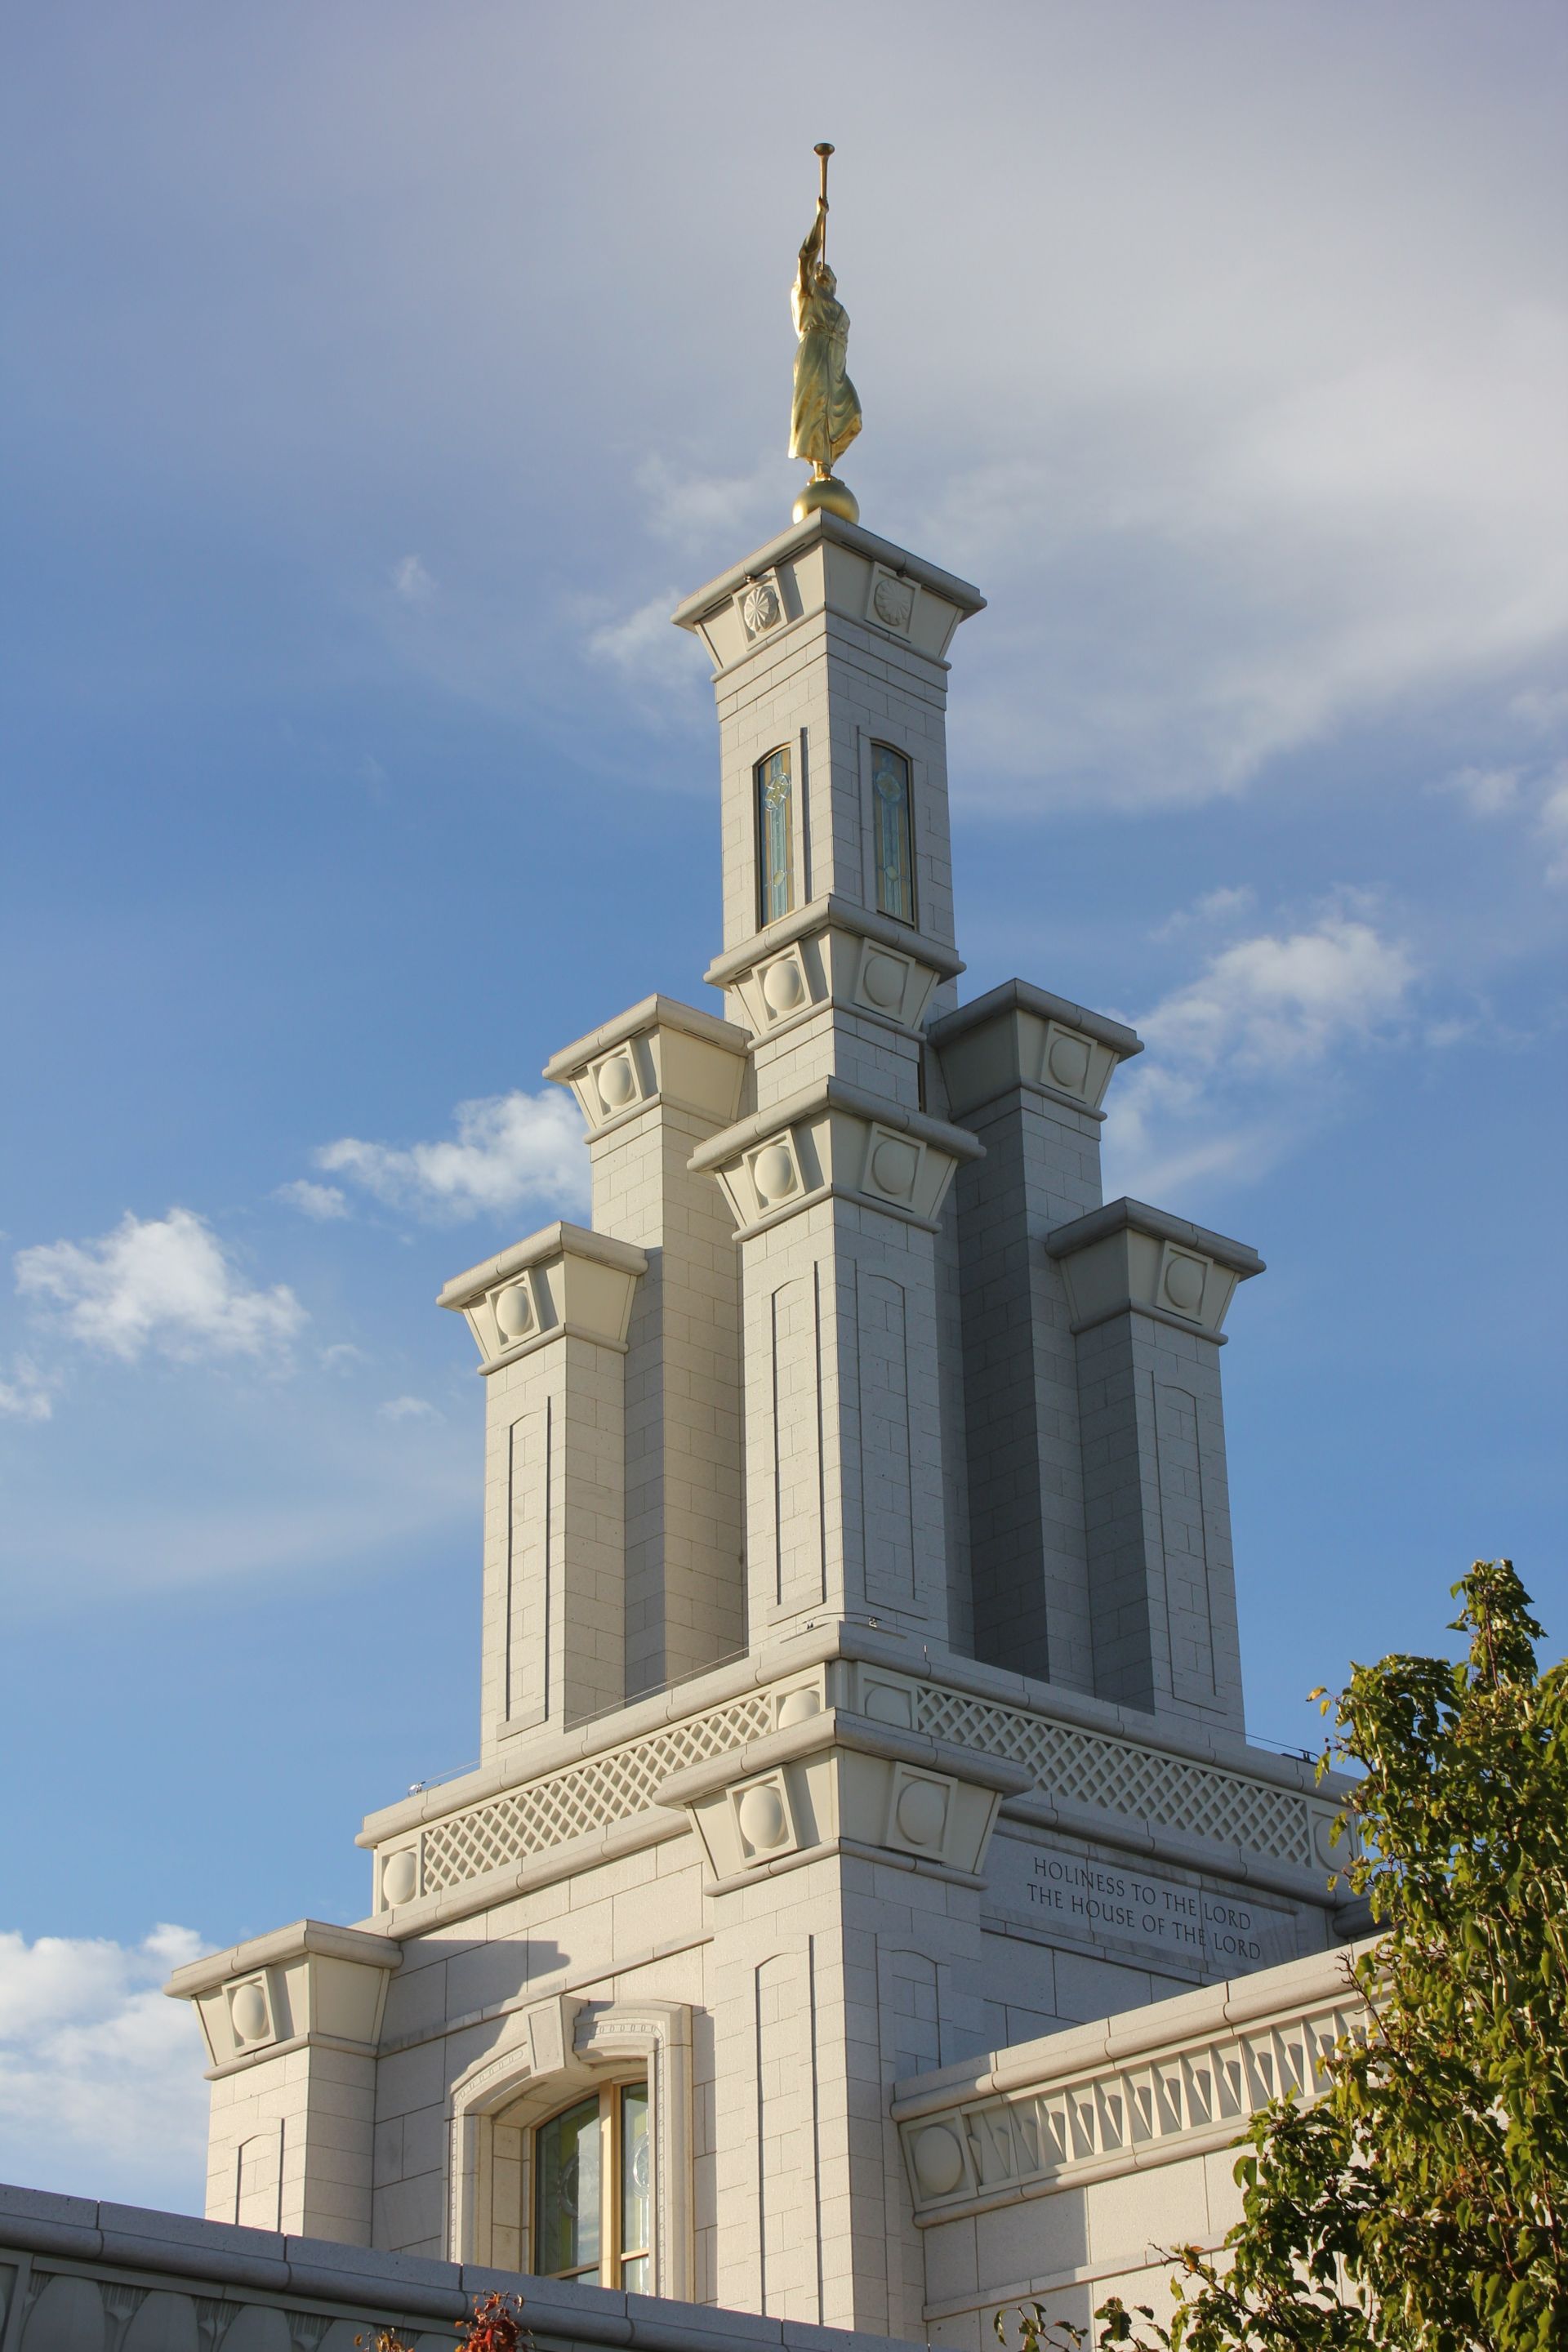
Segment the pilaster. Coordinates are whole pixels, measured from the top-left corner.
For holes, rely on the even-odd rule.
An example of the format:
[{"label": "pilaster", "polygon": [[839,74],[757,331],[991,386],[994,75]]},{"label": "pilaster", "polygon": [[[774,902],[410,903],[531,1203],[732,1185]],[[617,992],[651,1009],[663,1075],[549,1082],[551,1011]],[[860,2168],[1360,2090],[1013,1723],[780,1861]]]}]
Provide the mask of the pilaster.
[{"label": "pilaster", "polygon": [[753,1644],[815,1613],[868,1615],[945,1643],[948,1621],[934,1235],[955,1166],[980,1149],[966,1132],[828,1080],[712,1138],[692,1163],[717,1175],[734,1207],[742,1246],[745,1364],[748,1606]]},{"label": "pilaster", "polygon": [[1078,1355],[1095,1686],[1100,1695],[1163,1715],[1243,1729],[1243,1707],[1218,1359],[1223,1320],[1237,1283],[1265,1270],[1252,1248],[1139,1202],[1121,1200],[1056,1230],[1045,1245],[1062,1270]]},{"label": "pilaster", "polygon": [[453,1280],[441,1292],[438,1304],[465,1315],[480,1351],[487,1389],[487,1460],[482,1691],[483,1754],[520,1732],[563,1727],[624,1701],[626,1664],[625,1360],[636,1285],[648,1266],[644,1252],[604,1234],[557,1223]]},{"label": "pilaster", "polygon": [[626,1352],[626,1692],[628,1698],[697,1671],[744,1647],[740,1272],[730,1207],[711,1176],[691,1171],[691,1154],[736,1118],[747,1073],[747,1032],[697,1009],[654,995],[552,1057],[543,1075],[572,1088],[587,1120],[595,1230],[642,1249],[648,1269],[637,1286]]},{"label": "pilaster", "polygon": [[1041,1245],[1049,1231],[1100,1204],[1100,1135],[1104,1096],[1118,1064],[1142,1049],[1131,1029],[1016,979],[933,1023],[930,1030],[952,1116],[984,1143],[984,1154],[960,1171],[956,1196],[974,1655],[1088,1693],[1096,1687],[1075,1355],[1063,1273]]},{"label": "pilaster", "polygon": [[307,1920],[176,1969],[164,1990],[193,2003],[206,2047],[213,2088],[206,2208],[208,2218],[352,2244],[371,2242],[375,2057],[387,1983],[404,1957],[397,1942],[361,1930]]}]

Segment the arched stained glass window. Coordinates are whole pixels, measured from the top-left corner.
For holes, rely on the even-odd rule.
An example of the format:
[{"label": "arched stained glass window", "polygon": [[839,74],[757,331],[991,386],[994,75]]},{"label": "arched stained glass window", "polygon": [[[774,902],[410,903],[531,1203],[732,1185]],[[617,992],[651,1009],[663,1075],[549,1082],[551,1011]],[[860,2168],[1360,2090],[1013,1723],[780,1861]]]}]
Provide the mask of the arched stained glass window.
[{"label": "arched stained glass window", "polygon": [[605,2088],[538,2126],[533,2136],[534,2198],[533,2268],[540,2275],[582,2279],[608,2287],[647,2293],[651,2284],[652,2191],[647,2085],[645,2078]]},{"label": "arched stained glass window", "polygon": [[772,752],[756,766],[759,902],[759,923],[763,926],[792,911],[795,906],[793,778],[790,749],[786,745]]},{"label": "arched stained glass window", "polygon": [[876,742],[872,747],[872,780],[877,909],[909,924],[915,921],[914,883],[910,806],[910,766],[907,758],[890,746]]}]

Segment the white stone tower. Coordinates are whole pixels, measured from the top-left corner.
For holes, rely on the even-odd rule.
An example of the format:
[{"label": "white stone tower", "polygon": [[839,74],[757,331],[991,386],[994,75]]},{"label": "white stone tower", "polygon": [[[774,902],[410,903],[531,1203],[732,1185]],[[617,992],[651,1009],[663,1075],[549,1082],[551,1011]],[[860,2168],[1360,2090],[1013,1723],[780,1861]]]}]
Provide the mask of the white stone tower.
[{"label": "white stone tower", "polygon": [[593,1227],[556,1224],[500,1251],[446,1286],[478,1342],[487,1412],[481,1764],[369,1817],[374,1906],[358,1929],[304,1923],[182,1971],[173,1989],[197,2000],[215,2075],[210,2211],[223,2218],[880,2332],[923,2335],[939,2307],[921,2248],[956,2200],[1003,2200],[1034,2156],[1012,2129],[908,2124],[911,2080],[965,2062],[1001,2083],[1007,2045],[1325,1948],[1336,1933],[1322,1841],[1334,1798],[1244,1737],[1217,1361],[1230,1297],[1262,1264],[1248,1247],[1132,1201],[1101,1203],[1098,1139],[1107,1087],[1140,1042],[1126,1027],[1023,980],[958,1005],[944,724],[949,647],[983,601],[966,583],[821,506],[679,607],[713,657],[721,736],[724,933],[708,973],[725,1014],[653,996],[594,1029],[548,1065],[581,1104],[593,1167]]}]

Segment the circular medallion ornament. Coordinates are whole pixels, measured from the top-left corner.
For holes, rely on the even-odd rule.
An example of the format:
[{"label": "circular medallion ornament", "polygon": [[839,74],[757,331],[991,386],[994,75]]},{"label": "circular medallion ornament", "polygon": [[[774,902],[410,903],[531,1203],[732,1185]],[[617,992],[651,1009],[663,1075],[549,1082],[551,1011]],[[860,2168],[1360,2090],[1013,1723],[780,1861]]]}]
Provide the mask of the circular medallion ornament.
[{"label": "circular medallion ornament", "polygon": [[417,1889],[417,1856],[416,1851],[411,1848],[400,1851],[389,1857],[384,1867],[382,1884],[384,1903],[389,1906],[402,1905],[412,1899]]},{"label": "circular medallion ornament", "polygon": [[912,1192],[920,1158],[914,1147],[901,1140],[885,1139],[877,1144],[872,1154],[870,1171],[873,1183],[884,1196],[896,1201],[907,1201]]},{"label": "circular medallion ornament", "polygon": [[900,1833],[909,1844],[926,1850],[939,1845],[945,1822],[946,1803],[945,1791],[932,1781],[910,1781],[900,1794],[897,1806],[897,1822]]},{"label": "circular medallion ornament", "polygon": [[784,1696],[778,1707],[777,1728],[782,1729],[809,1719],[821,1711],[820,1696],[815,1688],[807,1685],[798,1687]]},{"label": "circular medallion ornament", "polygon": [[747,592],[742,605],[742,618],[749,635],[755,636],[771,630],[782,617],[782,607],[776,589],[765,581],[755,585]]},{"label": "circular medallion ornament", "polygon": [[784,1844],[788,1834],[788,1823],[782,1795],[775,1785],[763,1784],[748,1789],[741,1798],[738,1809],[740,1827],[748,1844],[755,1851],[772,1851]]},{"label": "circular medallion ornament", "polygon": [[907,628],[912,610],[913,593],[906,584],[893,578],[883,576],[877,581],[873,593],[873,609],[877,618],[888,628],[900,632]]},{"label": "circular medallion ornament", "polygon": [[533,1310],[529,1292],[525,1285],[520,1283],[501,1292],[496,1298],[495,1310],[497,1326],[506,1340],[514,1341],[523,1337],[533,1325]]},{"label": "circular medallion ornament", "polygon": [[622,1054],[605,1062],[595,1076],[601,1099],[608,1109],[615,1110],[628,1106],[637,1093],[636,1076],[629,1057]]},{"label": "circular medallion ornament", "polygon": [[796,1178],[793,1160],[787,1147],[780,1142],[763,1149],[753,1163],[752,1172],[757,1188],[764,1202],[770,1204],[786,1198],[796,1189]]},{"label": "circular medallion ornament", "polygon": [[867,958],[860,981],[864,994],[879,1011],[890,1013],[901,1005],[907,968],[889,955],[873,954]]},{"label": "circular medallion ornament", "polygon": [[253,1981],[238,1988],[230,1998],[231,2019],[236,2034],[241,2041],[253,2042],[265,2038],[268,2030],[268,2008],[261,1985]]},{"label": "circular medallion ornament", "polygon": [[763,994],[771,1011],[780,1016],[798,1008],[805,1000],[806,992],[805,982],[799,965],[791,958],[784,958],[766,968],[763,977]]},{"label": "circular medallion ornament", "polygon": [[964,2168],[963,2153],[955,2134],[946,2125],[930,2125],[916,2137],[912,2151],[914,2170],[922,2194],[934,2198],[951,2194],[963,2182]]},{"label": "circular medallion ornament", "polygon": [[1081,1092],[1088,1074],[1089,1055],[1089,1046],[1081,1038],[1067,1034],[1058,1034],[1052,1039],[1047,1058],[1048,1072],[1052,1080],[1066,1091],[1072,1093]]},{"label": "circular medallion ornament", "polygon": [[1197,1260],[1184,1256],[1174,1256],[1168,1263],[1164,1276],[1164,1290],[1170,1304],[1184,1316],[1194,1317],[1200,1308],[1204,1289],[1204,1268]]}]

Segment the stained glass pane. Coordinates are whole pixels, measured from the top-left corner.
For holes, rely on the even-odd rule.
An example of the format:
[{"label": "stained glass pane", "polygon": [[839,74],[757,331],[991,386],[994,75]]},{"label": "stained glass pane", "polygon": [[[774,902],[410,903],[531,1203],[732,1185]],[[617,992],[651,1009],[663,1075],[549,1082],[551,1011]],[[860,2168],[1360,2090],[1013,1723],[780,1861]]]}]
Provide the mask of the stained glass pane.
[{"label": "stained glass pane", "polygon": [[759,889],[759,919],[764,925],[793,910],[795,903],[793,859],[793,787],[790,751],[786,746],[771,753],[756,768]]},{"label": "stained glass pane", "polygon": [[646,2083],[627,2085],[620,2093],[620,2144],[622,2284],[641,2292],[646,2288],[651,2219],[651,2156],[648,2135],[648,2101]]},{"label": "stained glass pane", "polygon": [[536,2189],[535,2268],[542,2275],[573,2275],[598,2268],[600,2257],[600,2114],[598,2098],[595,2095],[541,2127],[535,2137]]},{"label": "stained glass pane", "polygon": [[910,766],[907,759],[889,746],[873,745],[872,774],[878,908],[903,921],[912,923],[915,919],[910,803]]}]

